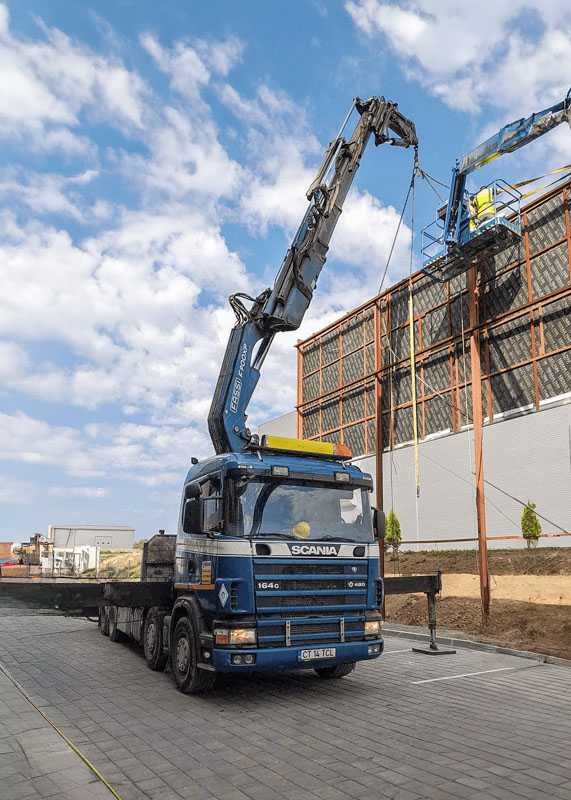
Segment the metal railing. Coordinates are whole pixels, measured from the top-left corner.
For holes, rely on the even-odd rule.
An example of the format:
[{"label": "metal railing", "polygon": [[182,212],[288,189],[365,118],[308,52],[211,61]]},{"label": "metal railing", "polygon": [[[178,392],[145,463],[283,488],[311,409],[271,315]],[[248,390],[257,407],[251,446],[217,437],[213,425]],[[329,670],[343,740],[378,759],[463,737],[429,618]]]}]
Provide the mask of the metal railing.
[{"label": "metal railing", "polygon": [[[486,233],[490,239],[492,232],[500,226],[514,235],[521,236],[521,193],[503,179],[495,179],[473,194],[466,193],[463,205],[472,209],[472,213],[463,220],[459,237],[459,247],[467,247],[474,240]],[[432,264],[451,255],[445,239],[446,205],[439,210],[438,217],[421,231],[421,254],[424,267]],[[485,196],[489,192],[489,200],[479,211],[474,204],[478,196]]]}]

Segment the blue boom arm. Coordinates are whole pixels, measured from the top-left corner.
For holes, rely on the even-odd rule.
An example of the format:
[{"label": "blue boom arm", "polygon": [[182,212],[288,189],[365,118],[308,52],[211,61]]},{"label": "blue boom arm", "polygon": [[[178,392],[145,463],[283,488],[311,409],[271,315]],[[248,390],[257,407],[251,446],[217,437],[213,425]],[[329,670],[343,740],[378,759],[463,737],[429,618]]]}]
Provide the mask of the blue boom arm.
[{"label": "blue boom arm", "polygon": [[512,152],[528,144],[563,122],[567,121],[571,126],[571,89],[564,100],[550,107],[504,126],[500,131],[482,143],[472,151],[459,159],[452,171],[452,177],[444,229],[444,238],[447,248],[457,246],[460,242],[460,236],[464,214],[462,212],[465,199],[466,181],[467,175],[485,165],[503,154]]},{"label": "blue boom arm", "polygon": [[[396,146],[418,148],[414,124],[400,113],[396,104],[387,101],[382,97],[374,97],[364,101],[356,99],[335,140],[329,145],[322,164],[307,193],[309,205],[278,273],[273,288],[267,289],[255,298],[242,294],[230,296],[230,303],[238,320],[231,332],[208,418],[209,430],[216,453],[237,452],[247,447],[252,435],[246,426],[248,406],[259,379],[261,367],[276,333],[298,329],[312,299],[317,281],[325,262],[330,241],[370,136],[374,136],[376,146],[385,143]],[[350,140],[343,139],[342,133],[354,108],[360,115]]]}]

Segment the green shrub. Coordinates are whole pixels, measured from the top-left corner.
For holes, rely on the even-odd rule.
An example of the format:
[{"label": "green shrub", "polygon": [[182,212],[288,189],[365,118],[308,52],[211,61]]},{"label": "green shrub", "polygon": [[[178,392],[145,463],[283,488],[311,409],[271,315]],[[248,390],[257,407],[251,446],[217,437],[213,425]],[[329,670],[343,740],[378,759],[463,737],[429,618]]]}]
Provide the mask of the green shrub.
[{"label": "green shrub", "polygon": [[385,528],[385,546],[390,546],[393,550],[393,555],[396,556],[402,539],[400,522],[394,511],[391,509],[386,517]]},{"label": "green shrub", "polygon": [[536,546],[542,530],[540,523],[535,510],[537,505],[528,501],[521,514],[521,529],[523,537],[526,539],[528,550]]}]

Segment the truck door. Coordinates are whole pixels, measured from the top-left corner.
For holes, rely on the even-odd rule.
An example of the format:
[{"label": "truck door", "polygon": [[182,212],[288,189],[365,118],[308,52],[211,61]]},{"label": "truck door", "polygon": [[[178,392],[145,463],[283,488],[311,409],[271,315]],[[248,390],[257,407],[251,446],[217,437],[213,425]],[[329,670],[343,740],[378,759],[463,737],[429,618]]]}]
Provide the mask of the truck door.
[{"label": "truck door", "polygon": [[192,585],[193,590],[203,592],[201,603],[209,607],[209,594],[213,594],[218,555],[218,537],[214,535],[222,531],[223,519],[222,478],[220,473],[214,473],[187,484],[183,498],[181,521],[182,531],[177,544],[177,582]]}]

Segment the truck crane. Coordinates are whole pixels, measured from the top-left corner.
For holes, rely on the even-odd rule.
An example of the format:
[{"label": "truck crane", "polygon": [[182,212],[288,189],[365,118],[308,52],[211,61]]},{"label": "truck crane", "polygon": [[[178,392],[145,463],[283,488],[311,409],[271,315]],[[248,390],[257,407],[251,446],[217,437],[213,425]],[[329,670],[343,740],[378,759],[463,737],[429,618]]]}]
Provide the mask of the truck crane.
[{"label": "truck crane", "polygon": [[[100,616],[101,631],[116,641],[124,635],[142,644],[149,667],[162,670],[169,658],[174,681],[183,693],[207,691],[218,673],[313,668],[321,678],[337,678],[349,674],[360,660],[377,658],[383,651],[378,541],[383,518],[371,506],[372,477],[350,463],[348,448],[334,443],[253,435],[247,427],[247,408],[260,376],[260,370],[277,332],[297,330],[308,308],[327,255],[329,244],[368,141],[405,148],[418,146],[414,124],[382,96],[355,100],[336,138],[331,142],[307,195],[309,204],[272,287],[255,297],[237,293],[229,299],[237,318],[229,340],[207,420],[216,455],[192,463],[183,485],[177,536],[156,535],[146,546],[140,584],[107,584]],[[342,135],[353,110],[359,117],[349,140]]]},{"label": "truck crane", "polygon": [[514,152],[537,139],[563,122],[571,123],[571,88],[563,100],[545,109],[505,125],[495,134],[459,159],[452,170],[448,203],[439,210],[437,219],[423,230],[423,242],[424,270],[432,267],[450,277],[466,269],[470,261],[481,251],[502,248],[521,237],[521,226],[519,208],[520,195],[516,188],[501,179],[482,187],[473,194],[467,190],[467,176],[504,154]]}]

